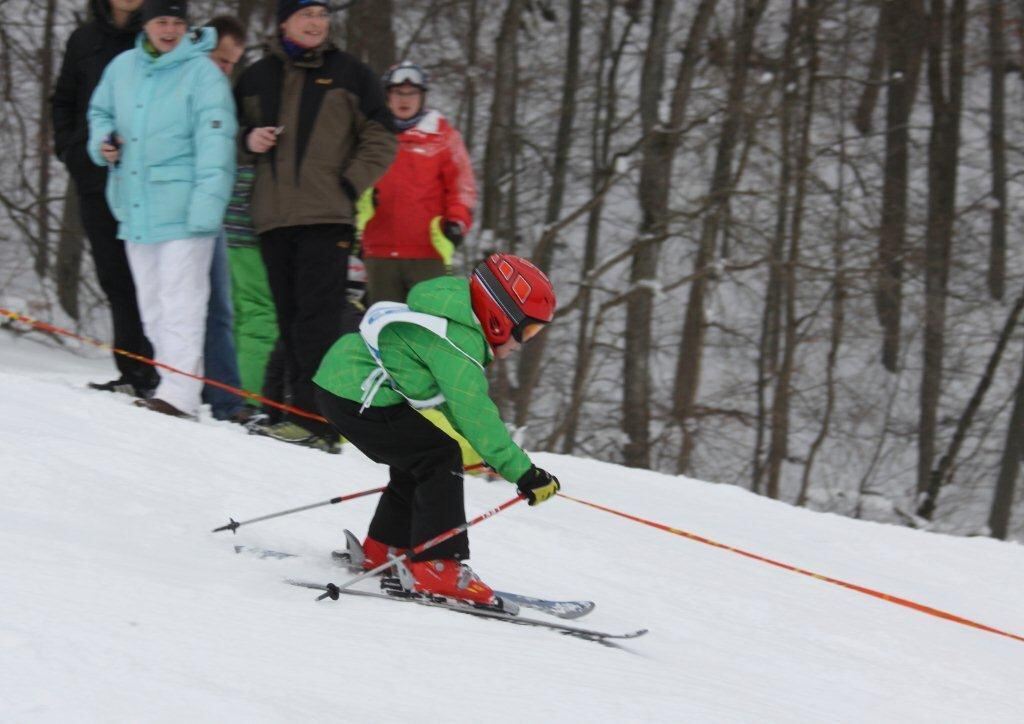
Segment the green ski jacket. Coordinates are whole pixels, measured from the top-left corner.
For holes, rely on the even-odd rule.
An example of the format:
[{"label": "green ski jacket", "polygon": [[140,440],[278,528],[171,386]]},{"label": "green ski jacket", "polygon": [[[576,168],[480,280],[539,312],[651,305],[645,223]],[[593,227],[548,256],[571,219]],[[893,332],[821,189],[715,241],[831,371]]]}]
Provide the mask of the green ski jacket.
[{"label": "green ski jacket", "polygon": [[[380,332],[378,340],[381,363],[389,378],[366,402],[367,406],[378,407],[406,403],[408,399],[427,400],[443,394],[444,400],[438,407],[456,430],[465,437],[487,463],[508,481],[516,482],[531,466],[530,458],[512,439],[488,393],[488,383],[484,369],[493,359],[492,351],[472,310],[468,279],[442,277],[416,284],[409,293],[407,303],[411,311],[448,319],[446,338],[417,324],[402,322],[389,323]],[[345,399],[362,402],[379,368],[361,334],[353,333],[342,336],[326,354],[313,381],[323,389]]]}]

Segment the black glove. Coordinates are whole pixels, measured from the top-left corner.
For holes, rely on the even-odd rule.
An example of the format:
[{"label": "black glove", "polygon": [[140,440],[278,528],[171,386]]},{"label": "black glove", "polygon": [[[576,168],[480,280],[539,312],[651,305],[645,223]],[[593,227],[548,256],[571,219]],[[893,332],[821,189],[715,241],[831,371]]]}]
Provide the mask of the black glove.
[{"label": "black glove", "polygon": [[464,240],[464,233],[461,226],[458,222],[443,219],[441,227],[444,234],[452,243],[456,247],[460,247]]},{"label": "black glove", "polygon": [[535,466],[531,466],[529,470],[523,474],[517,482],[517,488],[520,494],[528,499],[530,507],[536,505],[554,496],[560,489],[559,480],[546,471]]}]

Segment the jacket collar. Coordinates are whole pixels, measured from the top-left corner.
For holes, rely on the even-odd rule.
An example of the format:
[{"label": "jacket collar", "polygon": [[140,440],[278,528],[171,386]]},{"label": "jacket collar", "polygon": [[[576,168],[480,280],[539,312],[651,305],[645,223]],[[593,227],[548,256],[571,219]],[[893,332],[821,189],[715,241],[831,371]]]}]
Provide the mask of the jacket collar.
[{"label": "jacket collar", "polygon": [[325,41],[322,45],[308,50],[304,55],[297,59],[291,58],[284,49],[279,35],[274,35],[269,42],[269,49],[270,53],[284,62],[300,68],[320,68],[323,64],[325,54],[338,50],[330,40]]},{"label": "jacket collar", "polygon": [[428,110],[415,126],[405,130],[403,133],[415,132],[419,133],[435,135],[440,133],[440,126],[444,116],[439,112],[435,110]]}]

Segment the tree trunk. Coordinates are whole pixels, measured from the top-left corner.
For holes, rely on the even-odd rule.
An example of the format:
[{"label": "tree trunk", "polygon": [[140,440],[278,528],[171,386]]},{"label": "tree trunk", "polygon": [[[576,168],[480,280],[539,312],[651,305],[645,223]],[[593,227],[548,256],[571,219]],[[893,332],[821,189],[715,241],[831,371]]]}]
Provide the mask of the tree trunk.
[{"label": "tree trunk", "polygon": [[[555,143],[551,185],[545,217],[545,224],[551,224],[558,220],[562,209],[569,158],[576,112],[576,94],[579,83],[581,36],[583,27],[582,0],[570,0],[568,24],[568,41],[558,128]],[[552,243],[535,251],[534,259],[544,270],[550,265],[552,257]]]},{"label": "tree trunk", "polygon": [[997,479],[988,523],[991,536],[1004,541],[1008,535],[1017,478],[1024,454],[1024,363],[1022,363],[1021,374],[1016,387],[1013,406],[1007,432],[1006,441],[1000,463],[999,474]]},{"label": "tree trunk", "polygon": [[1006,57],[1004,37],[1004,0],[989,0],[990,109],[990,145],[992,169],[992,192],[991,235],[988,278],[989,293],[995,299],[1002,299],[1005,287],[1007,204],[1007,170],[1005,128],[1005,89]]},{"label": "tree trunk", "polygon": [[[924,266],[925,276],[925,309],[923,363],[920,403],[917,493],[924,493],[928,488],[936,444],[938,406],[942,388],[948,279],[950,268],[955,210],[964,63],[965,0],[954,0],[948,15],[943,0],[932,0],[929,30],[928,76],[933,120],[929,141],[928,180],[929,193]],[[949,29],[949,67],[944,67],[947,20]]]},{"label": "tree trunk", "polygon": [[879,96],[888,53],[886,28],[888,23],[886,6],[892,3],[884,3],[879,11],[879,19],[877,24],[872,55],[868,68],[868,73],[854,117],[854,125],[861,134],[865,136],[871,134],[873,123],[873,117]]},{"label": "tree trunk", "polygon": [[392,20],[393,14],[393,0],[374,0],[370,2],[356,2],[349,7],[346,23],[346,51],[364,62],[380,76],[395,62],[396,43]]},{"label": "tree trunk", "polygon": [[[650,462],[650,376],[649,367],[652,350],[652,329],[653,290],[649,285],[656,280],[658,245],[645,245],[633,257],[630,274],[630,292],[626,312],[622,421],[627,440],[623,450],[623,464],[633,467],[650,467]],[[661,191],[646,188],[645,184],[652,181],[649,169],[659,161],[651,157],[660,150],[655,139],[654,129],[660,123],[659,106],[661,102],[668,31],[674,3],[670,0],[653,0],[647,46],[645,51],[640,86],[640,108],[641,130],[644,137],[644,158],[639,189],[642,221],[640,227],[642,233],[664,229],[665,219],[652,204],[651,196]],[[654,185],[668,186],[669,178],[653,179]]]},{"label": "tree trunk", "polygon": [[[640,117],[643,136],[639,199],[641,210],[640,234],[663,239],[668,235],[669,201],[674,159],[681,140],[682,130],[700,52],[717,0],[700,0],[684,48],[670,102],[670,115],[666,122],[660,114],[665,71],[665,59],[673,3],[661,0],[652,5],[651,30],[645,55],[641,85]],[[643,245],[633,257],[630,276],[631,287],[626,312],[623,418],[623,427],[628,439],[624,452],[624,464],[640,467],[650,467],[650,368],[652,337],[653,285],[656,281],[661,242]]]},{"label": "tree trunk", "polygon": [[479,0],[469,0],[469,13],[468,32],[464,42],[467,49],[467,71],[464,75],[465,81],[464,85],[463,98],[465,105],[465,113],[461,125],[463,137],[468,151],[472,153],[476,130],[476,103],[477,99],[476,78],[478,62],[478,46],[477,39],[480,31],[479,8]]},{"label": "tree trunk", "polygon": [[682,442],[677,462],[677,471],[684,474],[689,470],[695,432],[688,427],[694,416],[695,401],[700,379],[705,329],[704,306],[708,283],[708,266],[711,262],[719,230],[725,216],[733,189],[732,160],[745,117],[745,95],[755,31],[767,5],[767,0],[746,0],[733,54],[727,100],[708,197],[708,209],[705,213],[684,322],[677,363],[673,398],[675,419],[682,430]]},{"label": "tree trunk", "polygon": [[878,317],[883,330],[882,363],[891,372],[897,372],[901,330],[903,258],[906,232],[910,136],[909,122],[916,94],[923,50],[925,46],[923,35],[926,27],[924,10],[920,0],[906,0],[898,3],[886,3],[878,21],[885,26],[889,61],[889,75],[881,217],[878,248],[878,274],[875,300]]},{"label": "tree trunk", "polygon": [[[579,84],[580,38],[583,24],[582,15],[582,0],[571,0],[568,24],[568,44],[558,130],[556,135],[551,186],[545,220],[546,225],[554,224],[561,214],[576,110],[576,91]],[[538,380],[547,342],[547,335],[541,335],[531,344],[523,348],[518,365],[518,391],[515,409],[515,425],[524,426],[528,422],[534,389]],[[556,235],[544,233],[530,258],[538,267],[547,272],[552,268]]]},{"label": "tree trunk", "polygon": [[49,106],[53,88],[54,42],[54,25],[56,9],[56,0],[47,0],[45,13],[43,45],[40,51],[40,71],[42,82],[40,90],[40,99],[37,142],[38,154],[37,198],[36,207],[37,243],[35,253],[35,271],[40,279],[44,278],[49,270],[50,163],[52,155],[51,128]]},{"label": "tree trunk", "polygon": [[496,44],[495,72],[491,113],[484,159],[484,168],[481,228],[501,237],[502,204],[504,176],[508,171],[513,151],[512,147],[515,128],[516,96],[515,89],[515,67],[517,63],[517,36],[524,0],[508,0]]},{"label": "tree trunk", "polygon": [[1018,323],[1021,314],[1024,309],[1024,292],[1015,303],[1007,319],[984,371],[968,404],[960,418],[946,453],[931,473],[928,488],[916,514],[930,521],[935,511],[939,494],[942,486],[948,483],[957,456],[975,416],[983,401],[985,396],[993,381],[1004,352]]},{"label": "tree trunk", "polygon": [[80,220],[78,198],[73,179],[69,176],[56,255],[56,276],[58,300],[62,308],[72,319],[79,320],[79,290],[84,231]]},{"label": "tree trunk", "polygon": [[[596,83],[597,92],[593,103],[591,141],[591,192],[596,194],[613,171],[610,167],[610,150],[614,131],[619,122],[617,109],[620,62],[637,17],[631,14],[618,42],[612,46],[617,0],[608,0],[607,9],[602,28]],[[570,454],[576,449],[578,429],[585,397],[586,384],[593,357],[593,339],[590,333],[592,296],[592,289],[588,278],[597,261],[602,213],[604,206],[602,199],[590,211],[588,217],[583,267],[580,272],[581,292],[581,309],[577,340],[577,362],[574,368],[572,386],[564,424],[563,453]],[[605,64],[609,55],[607,78],[605,80]]]},{"label": "tree trunk", "polygon": [[[771,414],[771,438],[767,461],[767,496],[775,499],[779,498],[782,466],[788,456],[789,414],[797,343],[797,269],[800,262],[803,222],[808,171],[810,164],[810,139],[813,123],[818,55],[816,41],[818,7],[814,0],[809,0],[806,9],[800,10],[797,0],[791,3],[789,36],[786,43],[784,75],[783,130],[783,181],[788,184],[790,173],[788,158],[790,125],[799,87],[799,72],[795,65],[794,51],[799,37],[806,47],[806,55],[809,59],[803,113],[800,128],[793,209],[787,256],[783,266],[780,293],[784,307],[785,321],[782,360],[776,377]],[[780,209],[780,238],[785,232],[785,209]],[[788,192],[780,190],[780,207],[788,203]]]},{"label": "tree trunk", "polygon": [[[759,347],[757,389],[757,414],[753,476],[751,488],[753,492],[760,493],[764,468],[761,458],[764,437],[769,424],[769,412],[765,401],[769,377],[776,379],[783,312],[783,286],[785,274],[785,245],[790,203],[789,199],[792,173],[792,120],[797,98],[798,73],[794,61],[798,32],[795,4],[791,2],[787,36],[783,52],[782,101],[780,105],[778,185],[776,199],[776,223],[768,254],[768,278],[766,282],[765,301],[761,322],[761,337]],[[777,452],[777,439],[772,435],[773,442],[767,460],[770,468],[772,459]],[[773,411],[771,424],[775,425]]]},{"label": "tree trunk", "polygon": [[[838,126],[839,130],[836,191],[834,203],[837,211],[832,246],[833,272],[833,283],[831,299],[831,324],[825,374],[825,406],[820,418],[820,427],[808,450],[795,505],[804,507],[808,501],[812,474],[817,455],[829,434],[836,401],[836,369],[845,327],[845,302],[846,298],[845,261],[848,236],[847,219],[846,171],[848,162],[847,138],[843,130],[848,116],[847,105],[847,80],[842,78],[837,96],[839,111]],[[850,55],[850,37],[848,33],[844,39],[842,53],[844,65],[848,67]],[[817,60],[817,46],[815,38],[815,57]],[[846,4],[847,16],[849,11],[849,3]]]}]

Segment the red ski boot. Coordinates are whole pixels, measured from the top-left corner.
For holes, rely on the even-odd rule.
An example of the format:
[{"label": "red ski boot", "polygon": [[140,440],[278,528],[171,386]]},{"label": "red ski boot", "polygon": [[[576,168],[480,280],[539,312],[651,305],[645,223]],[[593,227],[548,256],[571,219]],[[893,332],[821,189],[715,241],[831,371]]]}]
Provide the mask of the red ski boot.
[{"label": "red ski boot", "polygon": [[393,546],[389,546],[368,536],[363,541],[362,547],[364,558],[362,565],[364,570],[370,570],[390,560],[390,556],[399,556],[407,552],[407,548],[397,548]]},{"label": "red ski boot", "polygon": [[368,536],[361,545],[356,535],[345,529],[346,545],[346,550],[332,552],[333,558],[347,565],[354,573],[375,568],[389,560],[391,555],[398,556],[403,554],[409,549],[389,546]]},{"label": "red ski boot", "polygon": [[490,606],[496,604],[497,600],[492,589],[479,579],[470,567],[453,559],[441,559],[429,561],[412,561],[410,566],[415,582],[415,590],[426,595],[442,596]]}]

